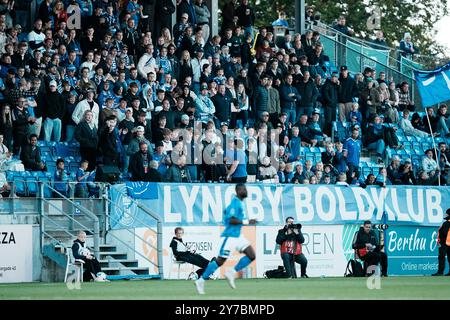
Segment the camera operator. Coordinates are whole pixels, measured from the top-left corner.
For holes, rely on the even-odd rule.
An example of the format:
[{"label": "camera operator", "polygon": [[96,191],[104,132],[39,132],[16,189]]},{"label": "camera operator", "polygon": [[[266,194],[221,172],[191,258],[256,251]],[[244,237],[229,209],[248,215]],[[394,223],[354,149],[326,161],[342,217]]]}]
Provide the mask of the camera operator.
[{"label": "camera operator", "polygon": [[304,237],[301,231],[301,224],[294,224],[294,217],[286,217],[286,224],[283,229],[279,229],[276,241],[276,243],[280,245],[281,256],[286,271],[290,278],[296,278],[295,262],[300,264],[301,268],[301,278],[308,278],[307,273],[306,275],[307,260],[302,251],[302,243],[304,243]]},{"label": "camera operator", "polygon": [[387,255],[383,252],[379,251],[381,250],[378,238],[375,232],[372,228],[371,221],[366,220],[363,225],[358,232],[355,243],[353,245],[353,249],[357,250],[359,256],[362,261],[364,261],[366,266],[376,265],[381,264],[381,276],[387,276]]}]

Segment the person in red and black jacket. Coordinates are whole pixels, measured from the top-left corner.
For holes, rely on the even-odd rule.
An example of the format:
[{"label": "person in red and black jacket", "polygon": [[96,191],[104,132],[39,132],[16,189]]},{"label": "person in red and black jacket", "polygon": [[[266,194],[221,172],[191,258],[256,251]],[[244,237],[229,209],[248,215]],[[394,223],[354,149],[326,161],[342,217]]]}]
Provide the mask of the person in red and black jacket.
[{"label": "person in red and black jacket", "polygon": [[353,249],[357,250],[358,255],[361,260],[368,266],[381,264],[381,276],[387,276],[387,255],[383,252],[380,251],[380,246],[378,238],[375,232],[372,228],[371,222],[368,219],[359,230],[355,241],[353,244]]},{"label": "person in red and black jacket", "polygon": [[[446,216],[444,219],[445,221],[439,229],[438,234],[438,239],[437,239],[439,246],[439,251],[438,260],[439,264],[437,273],[433,274],[433,276],[441,276],[444,274],[445,266],[445,257],[447,254],[447,258],[450,268],[450,231],[449,233],[450,225],[450,207],[446,212]],[[445,276],[450,276],[450,271]]]},{"label": "person in red and black jacket", "polygon": [[300,264],[301,268],[301,278],[308,278],[307,273],[306,275],[307,260],[305,256],[302,252],[302,244],[305,240],[303,235],[301,231],[301,225],[294,225],[294,217],[287,217],[285,221],[286,221],[286,225],[281,229],[279,231],[276,239],[276,243],[280,245],[281,256],[286,271],[290,278],[296,278],[295,262]]}]

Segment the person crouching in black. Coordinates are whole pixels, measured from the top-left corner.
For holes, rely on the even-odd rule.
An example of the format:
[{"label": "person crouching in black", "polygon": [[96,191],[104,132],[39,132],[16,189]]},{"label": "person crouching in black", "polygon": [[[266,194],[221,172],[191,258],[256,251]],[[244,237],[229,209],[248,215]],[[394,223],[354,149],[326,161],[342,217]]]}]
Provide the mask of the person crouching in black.
[{"label": "person crouching in black", "polygon": [[383,252],[380,251],[380,247],[378,238],[375,233],[372,227],[371,221],[367,220],[359,230],[355,241],[353,245],[353,249],[357,250],[358,255],[360,259],[364,262],[366,273],[369,266],[381,264],[381,276],[387,276],[387,255]]},{"label": "person crouching in black", "polygon": [[306,275],[307,260],[302,251],[302,243],[304,243],[304,237],[301,231],[301,224],[293,225],[294,219],[293,217],[286,217],[286,224],[283,229],[279,229],[277,237],[275,242],[281,246],[281,256],[286,271],[290,278],[296,278],[295,262],[300,264],[301,270],[301,278],[308,278],[307,273]]},{"label": "person crouching in black", "polygon": [[83,267],[85,271],[83,275],[83,281],[88,281],[93,280],[97,282],[103,281],[110,281],[97,276],[97,274],[102,271],[99,262],[93,254],[89,250],[86,245],[86,233],[83,231],[79,231],[77,238],[72,245],[72,249],[73,255],[75,259],[79,259],[84,261]]},{"label": "person crouching in black", "polygon": [[195,250],[191,250],[183,241],[182,238],[184,234],[184,229],[178,226],[175,230],[175,236],[170,243],[170,247],[173,251],[173,255],[177,261],[183,261],[197,266],[201,268],[196,271],[198,278],[200,278],[208,265],[210,261],[205,258],[199,254],[195,254]]}]

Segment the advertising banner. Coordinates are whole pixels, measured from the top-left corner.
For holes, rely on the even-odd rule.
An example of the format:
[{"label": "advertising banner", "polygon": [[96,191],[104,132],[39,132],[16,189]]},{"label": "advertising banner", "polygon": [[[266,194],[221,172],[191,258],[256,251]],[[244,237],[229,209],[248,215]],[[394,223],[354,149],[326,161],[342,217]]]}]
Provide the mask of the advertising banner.
[{"label": "advertising banner", "polygon": [[33,273],[33,252],[32,248],[33,244],[32,239],[32,225],[15,225],[10,224],[6,225],[0,225],[0,283],[8,283],[31,282]]},{"label": "advertising banner", "polygon": [[[365,188],[357,187],[315,185],[311,186],[299,185],[247,184],[248,198],[244,201],[248,218],[258,220],[258,226],[279,226],[287,216],[293,216],[296,221],[310,225],[340,225],[360,223],[367,219],[375,223],[380,223],[384,215],[389,225],[438,226],[442,221],[443,215],[450,202],[450,187],[398,186],[390,186],[385,188],[369,187]],[[137,200],[144,206],[161,217],[163,225],[175,227],[179,225],[194,226],[222,226],[222,213],[235,194],[235,184],[192,184],[160,183],[151,199],[141,199]],[[155,220],[136,206],[136,201],[132,201],[125,185],[116,185],[111,188],[111,198],[118,206],[126,210],[118,210],[115,205],[111,209],[111,228],[116,229],[157,225]],[[143,183],[141,189],[145,189],[147,184]]]}]

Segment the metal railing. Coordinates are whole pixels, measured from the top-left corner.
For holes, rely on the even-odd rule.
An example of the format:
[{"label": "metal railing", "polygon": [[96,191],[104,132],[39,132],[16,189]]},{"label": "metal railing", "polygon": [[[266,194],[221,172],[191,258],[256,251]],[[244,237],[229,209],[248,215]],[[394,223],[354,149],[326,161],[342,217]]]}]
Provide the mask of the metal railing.
[{"label": "metal railing", "polygon": [[[46,236],[51,238],[53,240],[57,240],[48,233],[45,228],[47,220],[61,229],[57,230],[74,237],[76,236],[65,229],[67,227],[62,226],[48,215],[45,214],[45,204],[47,204],[55,209],[62,215],[69,219],[73,223],[79,226],[84,230],[93,234],[94,252],[98,259],[100,239],[100,225],[98,217],[92,212],[86,208],[76,203],[62,194],[62,193],[55,189],[47,183],[43,182],[38,182],[38,193],[40,221],[41,241],[41,252],[43,250]],[[47,188],[59,196],[61,200],[66,201],[81,212],[87,217],[93,221],[93,230],[80,222],[73,217],[66,213],[60,208],[55,205],[51,200],[45,198],[44,190],[45,186]]]},{"label": "metal railing", "polygon": [[[142,257],[147,261],[154,266],[158,268],[158,273],[162,279],[164,278],[163,271],[163,265],[162,232],[162,220],[160,216],[156,213],[144,206],[137,200],[130,197],[124,193],[120,192],[123,197],[128,197],[130,201],[151,218],[156,221],[156,228],[157,236],[156,247],[151,243],[146,240],[129,229],[121,229],[131,233],[137,238],[142,241],[146,244],[151,248],[157,251],[157,258],[158,262],[157,264],[150,260],[149,258],[137,251],[118,237],[111,233],[108,233],[117,240],[135,253]],[[125,209],[114,202],[105,194],[104,199],[108,204],[116,209],[120,210],[125,215]],[[134,219],[139,223],[144,226],[148,227],[150,229],[154,227],[135,216]],[[112,219],[116,224],[120,221],[109,214],[109,210],[106,210],[105,213],[108,219]]]}]

